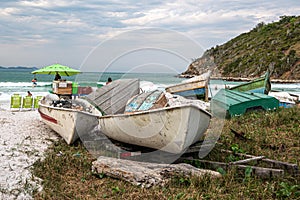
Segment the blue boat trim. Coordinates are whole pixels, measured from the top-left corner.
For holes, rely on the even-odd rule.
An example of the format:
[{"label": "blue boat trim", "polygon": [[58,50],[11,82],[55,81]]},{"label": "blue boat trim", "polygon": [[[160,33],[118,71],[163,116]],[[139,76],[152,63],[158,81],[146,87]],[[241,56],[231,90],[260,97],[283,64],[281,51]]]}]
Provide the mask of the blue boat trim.
[{"label": "blue boat trim", "polygon": [[184,91],[175,93],[173,94],[179,95],[185,97],[196,97],[201,96],[199,97],[203,96],[204,99],[205,95],[205,90],[206,92],[205,88],[196,88],[198,89],[188,90]]}]

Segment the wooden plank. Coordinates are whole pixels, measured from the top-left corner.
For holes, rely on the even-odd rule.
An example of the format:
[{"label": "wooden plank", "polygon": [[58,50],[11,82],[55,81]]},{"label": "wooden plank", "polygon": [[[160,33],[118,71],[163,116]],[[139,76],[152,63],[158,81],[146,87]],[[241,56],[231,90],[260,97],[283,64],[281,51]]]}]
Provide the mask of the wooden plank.
[{"label": "wooden plank", "polygon": [[90,100],[96,101],[100,103],[103,101],[105,101],[110,98],[106,98],[109,97],[113,94],[113,92],[117,94],[118,93],[121,91],[122,91],[131,85],[135,84],[133,83],[138,83],[138,79],[121,79],[114,81],[111,83],[100,88],[99,88],[92,94],[88,96]]},{"label": "wooden plank", "polygon": [[210,79],[208,79],[205,85],[205,96],[204,101],[207,102],[208,102],[208,98],[209,94],[208,95],[209,87],[208,86]]},{"label": "wooden plank", "polygon": [[163,92],[158,99],[154,104],[152,108],[151,109],[163,108],[163,107],[167,106],[168,102],[168,101],[165,95],[164,94]]},{"label": "wooden plank", "polygon": [[127,101],[133,96],[139,93],[139,80],[137,79],[118,79],[120,80],[116,80],[109,84],[97,89],[95,92],[93,92],[86,97],[89,101],[91,103],[98,107],[106,114],[115,114],[122,113],[124,112]]},{"label": "wooden plank", "polygon": [[[297,164],[294,164],[286,162],[279,161],[265,158],[264,157],[261,161],[269,165],[269,167],[272,167],[282,169],[284,170],[288,173],[292,175],[298,175],[299,173],[299,168]],[[257,156],[249,155],[250,154],[235,153],[236,155],[241,156],[248,158],[253,158]],[[228,150],[221,150],[221,152],[225,152],[233,154],[233,152]]]},{"label": "wooden plank", "polygon": [[152,92],[151,92],[144,101],[140,102],[141,103],[137,111],[143,111],[152,109],[152,108],[157,101],[158,98],[163,94],[162,91],[156,90]]},{"label": "wooden plank", "polygon": [[126,104],[125,112],[127,113],[131,112],[130,113],[135,111],[138,110],[138,109],[148,96],[152,94],[150,93],[146,93],[146,92],[135,96],[134,98],[130,99],[130,102],[129,100],[127,106]]},{"label": "wooden plank", "polygon": [[299,173],[299,168],[297,164],[294,164],[280,161],[268,159],[265,159],[261,160],[267,163],[271,164],[271,166],[276,168],[283,169],[287,172],[292,175],[298,175]]},{"label": "wooden plank", "polygon": [[97,104],[101,109],[105,111],[106,114],[116,114],[123,113],[125,109],[127,102],[130,98],[138,93],[138,89],[128,87],[127,90],[132,92],[134,93],[130,94],[127,92],[123,90],[119,91],[114,91],[114,95],[109,98],[101,104]]},{"label": "wooden plank", "polygon": [[284,175],[284,170],[280,169],[276,169],[259,167],[247,165],[233,165],[228,163],[211,161],[206,160],[202,160],[185,158],[185,160],[196,161],[197,161],[203,164],[207,167],[211,169],[217,169],[220,167],[226,170],[234,167],[238,169],[239,170],[246,170],[247,168],[251,168],[254,175],[259,176],[259,177],[263,178],[280,177]]},{"label": "wooden plank", "polygon": [[92,99],[98,106],[101,105],[106,102],[111,100],[112,97],[121,96],[128,93],[130,93],[136,91],[131,89],[133,89],[137,86],[133,85],[129,85],[120,81],[119,80],[117,85],[117,82],[115,85],[111,84],[110,83],[107,87],[111,85],[115,86],[113,87],[109,87],[107,90],[106,86],[104,86],[96,91],[94,99]]},{"label": "wooden plank", "polygon": [[263,156],[259,156],[257,157],[249,158],[233,162],[228,163],[234,165],[240,164],[243,164],[248,163],[252,161],[262,160],[262,159],[266,157]]},{"label": "wooden plank", "polygon": [[155,90],[153,91],[142,93],[129,100],[127,104],[125,109],[125,113],[133,113],[138,111],[142,111],[154,109],[162,108],[166,106],[168,102],[168,101],[163,92],[158,90]]},{"label": "wooden plank", "polygon": [[72,88],[57,88],[56,92],[54,93],[59,94],[72,94]]},{"label": "wooden plank", "polygon": [[182,83],[172,86],[167,87],[166,90],[167,92],[174,93],[180,92],[184,91],[189,90],[200,88],[202,88],[206,86],[207,82],[207,80],[200,80],[202,81],[190,82],[186,83]]}]

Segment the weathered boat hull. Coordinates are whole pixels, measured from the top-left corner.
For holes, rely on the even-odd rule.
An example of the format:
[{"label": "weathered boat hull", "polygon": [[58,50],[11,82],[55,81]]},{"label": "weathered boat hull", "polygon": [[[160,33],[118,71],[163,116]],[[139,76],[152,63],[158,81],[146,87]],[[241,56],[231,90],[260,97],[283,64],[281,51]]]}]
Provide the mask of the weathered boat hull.
[{"label": "weathered boat hull", "polygon": [[240,92],[250,92],[257,93],[268,94],[268,93],[271,89],[270,75],[268,71],[267,71],[265,75],[262,77],[260,77],[249,82],[232,87],[228,90],[232,90]]},{"label": "weathered boat hull", "polygon": [[78,112],[84,112],[75,109],[71,109],[51,106],[45,104],[43,100],[39,102],[39,108],[38,110],[40,114],[42,121],[61,136],[69,145],[75,142],[79,137],[79,133],[83,134],[84,133],[88,133],[92,129],[98,124],[97,120],[97,116],[101,116],[101,112],[84,100],[80,100],[86,104],[86,105],[90,105],[91,113],[85,112],[84,118],[78,118]]},{"label": "weathered boat hull", "polygon": [[102,134],[103,133],[108,137],[121,142],[157,149],[172,153],[181,153],[192,144],[198,141],[206,131],[210,122],[210,114],[196,106],[192,105],[183,105],[181,106],[169,107],[127,114],[110,115],[99,117],[99,123]]},{"label": "weathered boat hull", "polygon": [[207,90],[207,88],[205,87],[201,88],[199,88],[191,90],[189,90],[178,92],[172,93],[174,94],[182,96],[187,98],[194,99],[205,99],[205,96],[207,96],[206,92]]},{"label": "weathered boat hull", "polygon": [[208,100],[205,98],[209,95],[207,94],[208,90],[208,80],[199,80],[201,81],[189,82],[183,83],[167,87],[166,90],[168,93],[179,95],[187,98],[198,99],[203,99]]},{"label": "weathered boat hull", "polygon": [[279,100],[279,105],[280,107],[289,108],[295,106],[299,101],[299,96],[291,94],[287,92],[281,91],[272,91],[267,95],[274,97]]},{"label": "weathered boat hull", "polygon": [[185,97],[185,98],[196,99],[202,99],[206,101],[208,101],[208,86],[210,74],[211,73],[210,71],[206,73],[199,76],[197,76],[186,81],[182,83],[170,86],[165,88],[166,92],[167,92]]}]

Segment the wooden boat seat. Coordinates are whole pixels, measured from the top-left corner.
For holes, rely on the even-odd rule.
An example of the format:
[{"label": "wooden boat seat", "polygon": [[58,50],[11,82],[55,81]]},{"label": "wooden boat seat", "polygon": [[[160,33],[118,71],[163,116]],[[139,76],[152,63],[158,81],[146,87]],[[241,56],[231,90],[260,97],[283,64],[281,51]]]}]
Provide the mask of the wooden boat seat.
[{"label": "wooden boat seat", "polygon": [[131,113],[139,111],[143,111],[153,109],[161,108],[166,107],[168,102],[167,99],[162,91],[156,90],[154,91],[142,93],[138,95],[135,96],[129,100],[125,108],[125,113]]}]

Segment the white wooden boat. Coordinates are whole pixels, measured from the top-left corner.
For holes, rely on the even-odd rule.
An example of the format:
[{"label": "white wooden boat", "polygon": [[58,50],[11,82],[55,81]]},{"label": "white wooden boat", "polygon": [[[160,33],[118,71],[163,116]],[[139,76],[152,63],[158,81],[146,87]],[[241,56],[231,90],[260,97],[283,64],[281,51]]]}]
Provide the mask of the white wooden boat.
[{"label": "white wooden boat", "polygon": [[268,95],[274,97],[279,100],[279,106],[282,107],[288,108],[297,105],[298,102],[299,104],[299,96],[291,94],[287,92],[281,91],[270,91]]},{"label": "white wooden boat", "polygon": [[128,113],[124,114],[109,115],[98,117],[100,130],[104,134],[108,137],[118,141],[130,144],[157,149],[176,154],[181,153],[194,143],[198,141],[205,133],[210,123],[211,116],[208,112],[195,105],[181,105],[148,110]]},{"label": "white wooden boat", "polygon": [[[39,102],[39,106],[38,110],[40,114],[42,121],[61,136],[65,140],[67,144],[71,144],[76,141],[79,137],[79,132],[82,133],[82,132],[87,133],[93,129],[98,123],[96,116],[101,116],[101,112],[95,107],[85,100],[83,99],[76,99],[76,106],[72,108],[68,108],[60,107],[57,105],[52,104],[53,100],[50,95],[45,97]],[[85,118],[78,118],[78,113],[84,113]],[[63,103],[63,101],[60,101],[56,99],[56,102]],[[73,100],[73,104],[75,103]]]},{"label": "white wooden boat", "polygon": [[60,103],[59,97],[54,94],[50,95],[50,94],[39,102],[39,112],[43,122],[50,126],[55,131],[65,140],[67,144],[71,144],[78,139],[78,138],[90,133],[98,124],[97,117],[103,114],[112,114],[124,112],[127,101],[133,96],[139,93],[139,79],[124,79],[120,80],[116,80],[107,85],[104,86],[89,94],[88,96],[76,99],[77,104],[82,106],[71,108],[65,108],[62,106],[52,104],[53,101]]},{"label": "white wooden boat", "polygon": [[194,77],[183,82],[179,84],[173,85],[165,88],[166,92],[170,92],[168,93],[179,95],[187,98],[194,99],[202,99],[206,101],[208,101],[208,86],[210,74],[211,73],[210,71],[206,73],[199,76]]}]

